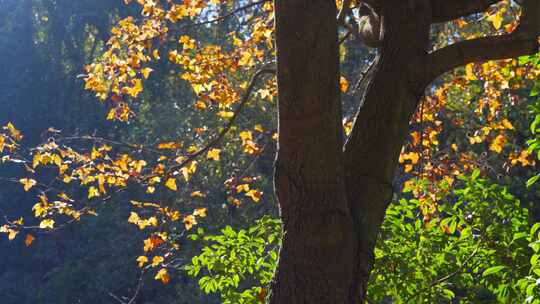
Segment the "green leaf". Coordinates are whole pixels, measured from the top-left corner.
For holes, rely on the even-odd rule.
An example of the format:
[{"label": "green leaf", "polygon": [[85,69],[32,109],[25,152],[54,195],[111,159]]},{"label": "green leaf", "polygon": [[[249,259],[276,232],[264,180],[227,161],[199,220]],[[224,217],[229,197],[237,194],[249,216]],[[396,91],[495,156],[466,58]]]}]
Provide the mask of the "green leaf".
[{"label": "green leaf", "polygon": [[473,180],[473,181],[477,179],[479,177],[480,173],[481,173],[479,169],[475,169],[472,174],[471,176],[471,180]]},{"label": "green leaf", "polygon": [[527,180],[526,185],[528,187],[530,187],[537,182],[540,177],[540,175],[535,175],[537,176],[534,176]]},{"label": "green leaf", "polygon": [[454,292],[448,289],[443,289],[442,291],[443,293],[445,298],[447,299],[451,299],[455,298],[455,296]]},{"label": "green leaf", "polygon": [[484,277],[497,273],[507,267],[505,266],[499,265],[501,266],[497,266],[491,267],[485,270],[482,275]]},{"label": "green leaf", "polygon": [[532,227],[530,231],[531,238],[532,236],[533,238],[536,232],[537,232],[540,227],[540,221],[539,223],[535,223]]}]

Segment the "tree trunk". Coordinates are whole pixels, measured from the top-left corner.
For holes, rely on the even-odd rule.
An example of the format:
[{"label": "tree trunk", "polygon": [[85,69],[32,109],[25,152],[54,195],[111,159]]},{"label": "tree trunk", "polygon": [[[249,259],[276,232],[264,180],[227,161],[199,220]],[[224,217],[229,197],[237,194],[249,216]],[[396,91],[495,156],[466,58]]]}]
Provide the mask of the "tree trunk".
[{"label": "tree trunk", "polygon": [[337,29],[335,4],[328,0],[306,1],[276,0],[276,12],[276,42],[278,55],[279,125],[279,150],[276,162],[275,185],[285,232],[280,253],[279,268],[275,276],[269,303],[345,303],[348,296],[348,287],[352,278],[351,266],[353,262],[353,233],[352,220],[347,205],[342,151],[343,135],[341,123],[341,108],[339,88],[339,62]]},{"label": "tree trunk", "polygon": [[[279,111],[279,144],[276,163],[275,186],[283,222],[283,242],[270,296],[270,304],[305,303],[315,304],[336,303],[365,303],[369,274],[373,263],[375,242],[387,208],[392,196],[392,182],[400,151],[407,134],[409,122],[426,85],[441,73],[465,63],[533,53],[537,51],[538,21],[521,32],[492,38],[482,38],[459,43],[429,54],[429,33],[432,22],[442,22],[484,10],[497,0],[375,0],[366,0],[381,18],[382,32],[378,55],[359,85],[360,94],[359,107],[352,132],[344,146],[339,85],[338,22],[334,0],[275,0]],[[522,24],[531,25],[525,21],[540,17],[538,0],[524,0],[525,12],[532,16],[522,20]],[[477,48],[488,45],[492,48],[480,55]]]}]

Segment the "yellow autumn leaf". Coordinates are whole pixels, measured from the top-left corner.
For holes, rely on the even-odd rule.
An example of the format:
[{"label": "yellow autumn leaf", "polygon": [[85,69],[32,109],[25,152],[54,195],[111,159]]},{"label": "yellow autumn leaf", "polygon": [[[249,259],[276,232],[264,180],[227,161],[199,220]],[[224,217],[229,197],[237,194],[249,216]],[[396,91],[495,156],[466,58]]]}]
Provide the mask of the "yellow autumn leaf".
[{"label": "yellow autumn leaf", "polygon": [[236,186],[236,192],[238,192],[239,193],[243,191],[248,192],[250,190],[249,185],[250,184],[241,184]]},{"label": "yellow autumn leaf", "polygon": [[159,246],[164,243],[164,240],[161,238],[155,235],[153,235],[149,238],[144,240],[144,248],[143,248],[145,252],[148,252],[153,250]]},{"label": "yellow autumn leaf", "polygon": [[14,221],[13,220],[13,224],[18,225],[22,225],[24,224],[24,220],[21,216],[20,218]]},{"label": "yellow autumn leaf", "polygon": [[501,123],[503,127],[507,129],[512,130],[514,129],[514,127],[510,121],[508,119],[504,118]]},{"label": "yellow autumn leaf", "polygon": [[465,67],[465,79],[470,81],[474,80],[478,79],[477,78],[474,72],[474,65],[472,62],[471,64],[467,64]]},{"label": "yellow autumn leaf", "polygon": [[252,133],[249,131],[241,131],[239,135],[243,142],[250,140],[254,139],[253,138]]},{"label": "yellow autumn leaf", "polygon": [[198,208],[196,209],[195,209],[193,214],[194,216],[198,216],[202,218],[206,217],[207,213],[207,208]]},{"label": "yellow autumn leaf", "polygon": [[158,225],[158,221],[156,217],[153,216],[149,218],[145,221],[151,226],[155,226],[154,227]]},{"label": "yellow autumn leaf", "polygon": [[73,201],[66,193],[62,192],[59,195],[58,193],[58,197],[66,201]]},{"label": "yellow autumn leaf", "polygon": [[268,89],[260,89],[258,92],[259,96],[263,99],[267,99],[271,101],[272,99],[272,92]]},{"label": "yellow autumn leaf", "polygon": [[154,256],[152,259],[152,264],[151,262],[152,267],[155,267],[164,262],[164,258],[161,256]]},{"label": "yellow autumn leaf", "polygon": [[173,191],[177,191],[178,190],[175,178],[170,178],[166,181],[165,185],[167,188]]},{"label": "yellow autumn leaf", "polygon": [[263,193],[259,191],[255,190],[250,190],[245,194],[246,196],[251,198],[254,202],[259,202],[261,200],[262,196]]},{"label": "yellow autumn leaf", "polygon": [[207,109],[207,106],[205,102],[199,100],[195,103],[195,107],[197,110],[201,110],[202,111]]},{"label": "yellow autumn leaf", "polygon": [[22,139],[23,137],[20,131],[16,129],[12,123],[10,121],[6,126],[5,128],[8,130],[11,136],[14,140],[18,141]]},{"label": "yellow autumn leaf", "polygon": [[195,191],[191,193],[191,197],[193,198],[197,197],[204,198],[206,195],[200,191]]},{"label": "yellow autumn leaf", "polygon": [[160,280],[165,284],[169,283],[170,279],[170,278],[166,269],[163,268],[159,270],[155,277],[156,280]]},{"label": "yellow autumn leaf", "polygon": [[221,160],[220,159],[220,154],[221,150],[219,149],[212,149],[208,151],[207,158],[210,159],[217,161]]},{"label": "yellow autumn leaf", "polygon": [[16,236],[19,232],[15,230],[9,229],[8,232],[8,238],[10,241],[14,239],[15,239]]},{"label": "yellow autumn leaf", "polygon": [[99,190],[93,186],[88,189],[88,199],[91,199],[95,197],[99,197],[100,195]]},{"label": "yellow autumn leaf", "polygon": [[173,150],[177,150],[177,149],[181,148],[182,145],[178,143],[174,142],[165,142],[157,145],[157,149],[163,150],[168,149]]},{"label": "yellow autumn leaf", "polygon": [[232,118],[234,116],[234,112],[228,111],[220,111],[216,114],[220,117],[226,119]]},{"label": "yellow autumn leaf", "polygon": [[418,153],[414,152],[410,152],[402,155],[403,160],[410,160],[412,164],[417,164],[420,158],[420,155]]},{"label": "yellow autumn leaf", "polygon": [[27,178],[24,178],[19,180],[19,182],[24,186],[24,190],[26,191],[29,191],[32,187],[36,185],[37,182],[35,180]]},{"label": "yellow autumn leaf", "polygon": [[490,150],[495,152],[497,153],[501,153],[503,149],[507,139],[506,138],[504,135],[498,135],[491,143],[489,147]]},{"label": "yellow autumn leaf", "polygon": [[53,229],[54,227],[54,225],[55,221],[51,219],[44,219],[46,220],[42,220],[39,225],[39,228],[44,229],[48,229],[46,228]]},{"label": "yellow autumn leaf", "polygon": [[139,256],[137,259],[138,265],[141,269],[148,261],[148,258],[145,256]]},{"label": "yellow autumn leaf", "polygon": [[31,245],[35,239],[35,237],[30,234],[27,234],[25,240],[25,244],[27,247],[31,246]]},{"label": "yellow autumn leaf", "polygon": [[347,92],[349,87],[349,83],[345,77],[341,76],[340,79],[340,88],[341,92],[345,93]]},{"label": "yellow autumn leaf", "polygon": [[128,219],[128,222],[133,224],[138,225],[138,224],[140,220],[140,218],[137,213],[133,212],[130,212],[130,215]]},{"label": "yellow autumn leaf", "polygon": [[503,20],[503,16],[499,11],[497,14],[491,15],[486,19],[491,22],[493,24],[494,28],[498,30],[501,28]]},{"label": "yellow autumn leaf", "polygon": [[248,66],[252,64],[253,60],[252,61],[252,56],[250,52],[243,52],[242,56],[238,62],[238,65],[241,66]]},{"label": "yellow autumn leaf", "polygon": [[481,143],[483,141],[482,137],[481,137],[477,135],[476,136],[472,136],[468,138],[471,145],[474,144]]},{"label": "yellow autumn leaf", "polygon": [[153,70],[154,69],[148,68],[143,68],[141,71],[141,73],[145,79],[148,79],[150,74]]},{"label": "yellow autumn leaf", "polygon": [[189,216],[184,217],[183,222],[185,226],[186,230],[190,230],[193,226],[197,224],[196,218],[192,215],[187,215]]}]

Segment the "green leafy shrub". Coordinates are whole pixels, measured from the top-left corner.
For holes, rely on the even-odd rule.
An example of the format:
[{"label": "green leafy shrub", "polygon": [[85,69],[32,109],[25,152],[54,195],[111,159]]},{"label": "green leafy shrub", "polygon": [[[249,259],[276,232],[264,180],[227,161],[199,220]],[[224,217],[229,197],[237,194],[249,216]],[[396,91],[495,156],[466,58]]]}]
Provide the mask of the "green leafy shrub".
[{"label": "green leafy shrub", "polygon": [[[536,282],[540,282],[540,253],[533,255],[533,269],[529,271],[530,248],[526,245],[534,238],[534,242],[530,245],[536,253],[540,248],[540,241],[535,234],[540,226],[536,224],[534,232],[529,233],[528,213],[518,200],[503,187],[480,178],[477,171],[469,177],[460,177],[453,186],[445,181],[436,186],[448,188],[447,196],[438,198],[437,211],[429,218],[422,214],[423,202],[414,198],[404,198],[392,204],[387,212],[375,253],[375,263],[368,291],[369,300],[374,303],[473,303],[521,303],[536,292]],[[219,235],[203,236],[205,246],[186,268],[189,275],[199,278],[199,286],[205,293],[219,293],[223,303],[263,303],[276,264],[281,228],[278,220],[264,217],[252,227],[236,231],[229,227],[224,228]],[[411,183],[427,191],[429,183],[424,180],[416,180]],[[408,196],[412,186],[406,186],[403,195]],[[191,238],[203,237],[201,231]]]},{"label": "green leafy shrub", "polygon": [[220,293],[223,304],[236,304],[259,303],[264,302],[267,291],[267,287],[271,280],[277,261],[277,253],[281,232],[281,225],[279,220],[268,217],[264,217],[256,221],[254,226],[236,231],[229,226],[221,230],[221,234],[203,236],[203,231],[199,229],[198,234],[192,236],[192,240],[202,237],[207,245],[198,256],[193,257],[191,264],[186,266],[187,273],[192,277],[200,276],[199,287],[206,293]]}]

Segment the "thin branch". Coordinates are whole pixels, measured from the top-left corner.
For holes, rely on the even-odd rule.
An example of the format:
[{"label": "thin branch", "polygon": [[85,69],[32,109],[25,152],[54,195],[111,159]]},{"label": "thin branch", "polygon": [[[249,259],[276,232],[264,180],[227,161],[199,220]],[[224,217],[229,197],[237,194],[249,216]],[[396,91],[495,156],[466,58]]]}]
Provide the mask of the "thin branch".
[{"label": "thin branch", "polygon": [[433,22],[436,23],[445,22],[457,19],[466,16],[485,11],[492,5],[502,0],[431,0]]},{"label": "thin branch", "polygon": [[340,45],[344,43],[351,35],[352,34],[351,30],[348,30],[345,35],[341,38],[340,39],[338,43]]},{"label": "thin branch", "polygon": [[263,76],[267,74],[275,74],[275,69],[271,68],[262,68],[255,73],[252,78],[246,91],[241,100],[239,105],[228,122],[214,139],[210,140],[205,146],[196,152],[190,155],[183,161],[177,165],[171,166],[167,172],[167,175],[169,175],[174,171],[185,166],[196,158],[205,153],[218,144],[230,130],[235,123],[237,119],[243,108],[248,101],[251,94],[255,88],[258,80]]},{"label": "thin branch", "polygon": [[164,155],[164,152],[139,144],[130,143],[128,142],[118,141],[90,135],[84,135],[82,136],[77,136],[61,137],[56,139],[59,141],[72,141],[79,140],[92,141],[98,143],[103,143],[112,145],[117,146],[123,146],[136,149],[142,151],[155,154]]},{"label": "thin branch", "polygon": [[342,6],[338,14],[337,19],[338,25],[345,25],[345,20],[346,16],[350,13],[350,10],[351,0],[343,0],[342,2]]},{"label": "thin branch", "polygon": [[145,270],[143,269],[140,274],[138,281],[136,290],[134,294],[131,298],[127,303],[128,304],[134,304],[137,297],[143,285],[143,280],[145,272]]},{"label": "thin branch", "polygon": [[189,24],[182,27],[183,28],[187,28],[197,26],[214,23],[220,22],[238,13],[250,8],[270,1],[271,0],[260,0],[245,5],[231,11],[221,16],[205,21]]},{"label": "thin branch", "polygon": [[111,292],[106,293],[112,298],[117,301],[117,302],[122,304],[126,304],[126,302],[125,302],[117,296]]}]

